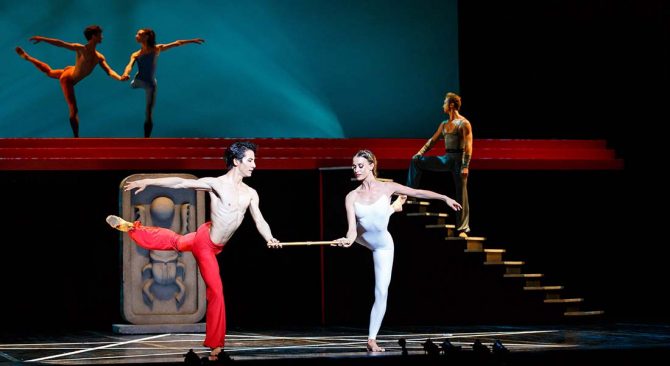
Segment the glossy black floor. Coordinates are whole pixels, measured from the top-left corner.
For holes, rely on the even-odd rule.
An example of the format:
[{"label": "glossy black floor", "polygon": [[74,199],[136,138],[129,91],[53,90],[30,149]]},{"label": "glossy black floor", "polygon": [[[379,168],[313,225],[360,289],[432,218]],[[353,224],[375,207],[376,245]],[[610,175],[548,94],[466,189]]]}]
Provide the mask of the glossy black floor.
[{"label": "glossy black floor", "polygon": [[[342,327],[292,330],[232,330],[228,333],[226,352],[230,360],[217,363],[254,364],[368,364],[439,364],[576,365],[587,364],[638,365],[665,364],[670,354],[670,324],[657,324],[616,323],[612,324],[525,326],[423,327],[388,328],[378,337],[380,345],[387,349],[384,353],[371,354],[365,351],[366,330]],[[168,334],[122,335],[106,332],[79,331],[81,332],[25,335],[3,334],[0,339],[0,363],[13,364],[86,365],[111,364],[184,364],[186,352],[191,349],[201,357],[209,352],[201,344],[205,334]],[[425,353],[424,346],[428,338],[439,347],[447,340],[455,347],[461,347],[461,351],[441,351],[438,356]],[[494,341],[499,341],[508,353],[492,352]],[[473,351],[473,345],[478,340],[487,348],[482,352]],[[401,338],[406,342],[406,355],[399,345]]]}]

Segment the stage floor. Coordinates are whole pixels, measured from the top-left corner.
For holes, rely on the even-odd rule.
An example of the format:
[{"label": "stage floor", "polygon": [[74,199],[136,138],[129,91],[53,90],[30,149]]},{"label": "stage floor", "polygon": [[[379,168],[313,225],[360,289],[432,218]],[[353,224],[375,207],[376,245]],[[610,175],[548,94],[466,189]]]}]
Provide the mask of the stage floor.
[{"label": "stage floor", "polygon": [[[512,326],[440,327],[386,327],[378,339],[381,346],[386,348],[386,353],[370,354],[365,351],[366,329],[336,327],[307,329],[254,331],[232,330],[228,333],[226,352],[235,363],[252,363],[256,361],[282,360],[296,363],[310,358],[314,361],[340,359],[349,364],[372,358],[397,358],[401,356],[401,349],[397,340],[405,338],[409,357],[417,356],[426,357],[422,344],[429,338],[438,345],[448,339],[454,346],[462,346],[462,353],[472,353],[472,345],[477,339],[490,348],[495,340],[500,340],[512,355],[539,353],[558,355],[563,351],[576,351],[639,350],[645,352],[656,350],[670,350],[670,325],[618,323],[607,325]],[[4,334],[0,337],[0,361],[19,364],[24,362],[66,365],[184,363],[184,354],[191,348],[201,356],[205,356],[209,351],[201,345],[205,334],[175,334],[121,335],[110,332],[80,331],[80,332],[23,336]]]}]

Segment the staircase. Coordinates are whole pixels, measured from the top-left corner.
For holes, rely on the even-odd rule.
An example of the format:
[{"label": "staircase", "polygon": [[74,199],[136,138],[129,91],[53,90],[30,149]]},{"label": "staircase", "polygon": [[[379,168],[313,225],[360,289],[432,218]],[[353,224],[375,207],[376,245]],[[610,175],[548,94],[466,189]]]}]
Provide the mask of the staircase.
[{"label": "staircase", "polygon": [[539,299],[546,307],[558,308],[558,310],[550,309],[551,312],[558,311],[563,318],[581,318],[585,317],[592,318],[604,315],[604,311],[584,308],[584,297],[566,296],[564,286],[552,282],[544,283],[545,275],[541,273],[533,273],[525,271],[526,262],[519,260],[510,260],[505,258],[506,249],[500,248],[489,248],[485,246],[486,238],[473,236],[465,238],[455,236],[455,225],[447,223],[448,213],[430,211],[430,202],[413,199],[408,199],[405,204],[403,211],[407,217],[417,217],[424,218],[425,224],[423,224],[426,230],[441,230],[446,234],[444,240],[450,242],[459,242],[463,244],[466,255],[475,257],[484,268],[500,268],[501,281],[513,281],[521,292],[540,294]]}]

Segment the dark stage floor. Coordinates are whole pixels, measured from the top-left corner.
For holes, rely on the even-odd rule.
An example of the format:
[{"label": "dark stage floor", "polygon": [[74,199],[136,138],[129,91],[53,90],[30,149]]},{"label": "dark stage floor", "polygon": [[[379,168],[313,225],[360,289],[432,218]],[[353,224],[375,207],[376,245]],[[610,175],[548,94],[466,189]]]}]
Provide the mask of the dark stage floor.
[{"label": "dark stage floor", "polygon": [[[232,330],[228,333],[226,351],[234,363],[317,364],[377,364],[388,361],[388,364],[424,364],[429,360],[422,345],[429,338],[438,345],[448,339],[454,346],[463,346],[459,357],[470,357],[475,354],[471,347],[477,339],[490,349],[494,341],[499,340],[510,351],[504,364],[579,364],[578,359],[589,363],[606,358],[612,360],[609,364],[652,364],[652,358],[670,356],[670,325],[621,323],[605,325],[515,326],[425,327],[388,328],[377,338],[388,351],[382,354],[370,354],[365,351],[366,330],[340,327],[293,330],[274,330],[254,331]],[[0,360],[9,363],[34,363],[71,365],[92,364],[165,364],[184,363],[184,354],[191,348],[202,357],[209,351],[201,346],[204,334],[173,334],[121,335],[110,332],[79,331],[81,332],[22,336],[3,334],[0,339]],[[408,355],[403,356],[398,341],[401,337],[406,340]],[[430,360],[440,365],[451,355],[442,355]],[[493,363],[493,358],[485,363]]]}]

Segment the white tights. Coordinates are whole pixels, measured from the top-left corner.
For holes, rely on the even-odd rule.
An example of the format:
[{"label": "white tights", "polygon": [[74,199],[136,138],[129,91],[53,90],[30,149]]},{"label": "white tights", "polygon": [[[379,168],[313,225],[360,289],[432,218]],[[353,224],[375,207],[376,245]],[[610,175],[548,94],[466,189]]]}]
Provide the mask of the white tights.
[{"label": "white tights", "polygon": [[376,339],[377,334],[381,326],[382,321],[385,314],[387,304],[388,290],[391,279],[394,256],[394,252],[393,245],[389,248],[373,250],[373,256],[375,279],[375,300],[370,314],[369,333],[368,339]]}]

